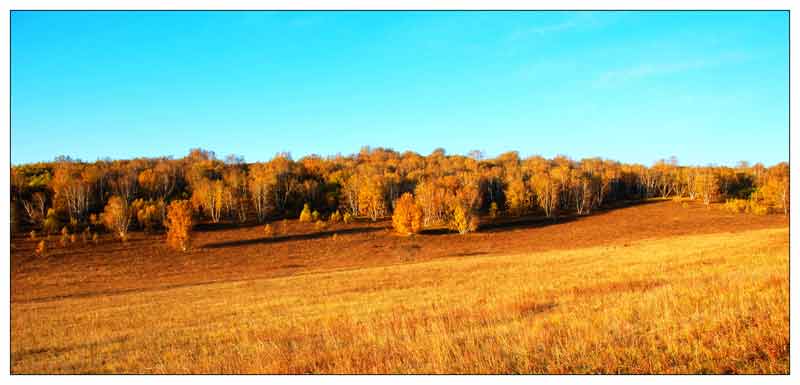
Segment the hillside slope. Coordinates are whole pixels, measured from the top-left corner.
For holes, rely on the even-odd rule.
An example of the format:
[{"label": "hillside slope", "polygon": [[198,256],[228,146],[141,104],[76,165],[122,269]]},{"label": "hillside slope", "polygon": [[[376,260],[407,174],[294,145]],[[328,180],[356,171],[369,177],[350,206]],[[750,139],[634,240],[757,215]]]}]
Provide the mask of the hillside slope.
[{"label": "hillside slope", "polygon": [[726,233],[686,235],[577,248],[513,254],[472,255],[405,264],[165,288],[12,303],[11,357],[13,373],[308,373],[788,373],[788,245],[788,227]]}]

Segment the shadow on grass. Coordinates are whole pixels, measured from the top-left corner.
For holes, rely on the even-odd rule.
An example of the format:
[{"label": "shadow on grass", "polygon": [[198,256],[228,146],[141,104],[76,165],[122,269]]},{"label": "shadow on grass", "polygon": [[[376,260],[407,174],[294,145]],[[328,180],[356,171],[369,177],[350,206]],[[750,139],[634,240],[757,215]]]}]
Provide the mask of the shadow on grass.
[{"label": "shadow on grass", "polygon": [[[590,214],[579,215],[573,211],[569,212],[562,211],[561,214],[554,218],[547,218],[542,213],[531,214],[519,217],[507,217],[488,222],[481,222],[478,232],[497,232],[524,229],[537,228],[567,223],[589,217],[605,215],[613,211],[630,207],[663,202],[665,200],[648,200],[646,201],[627,201],[615,202],[600,208],[595,209]],[[449,231],[445,230],[437,234],[443,234]]]},{"label": "shadow on grass", "polygon": [[330,237],[336,234],[342,235],[347,234],[355,234],[385,231],[385,228],[375,227],[358,227],[352,228],[342,229],[300,234],[296,234],[281,236],[266,237],[251,239],[239,240],[213,243],[209,243],[202,246],[204,248],[219,248],[235,246],[240,246],[258,244],[266,244],[299,240],[307,240]]},{"label": "shadow on grass", "polygon": [[237,229],[255,227],[260,225],[259,223],[255,222],[237,223],[239,222],[220,222],[216,223],[210,222],[197,223],[199,224],[194,225],[193,229],[197,231],[208,232],[216,231]]}]

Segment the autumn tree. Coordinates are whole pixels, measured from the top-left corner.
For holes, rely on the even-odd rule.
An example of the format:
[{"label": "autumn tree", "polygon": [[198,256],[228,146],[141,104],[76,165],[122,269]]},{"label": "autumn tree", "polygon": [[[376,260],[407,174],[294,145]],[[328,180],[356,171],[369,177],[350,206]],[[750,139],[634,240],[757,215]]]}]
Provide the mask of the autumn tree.
[{"label": "autumn tree", "polygon": [[245,171],[241,165],[236,165],[226,169],[223,173],[223,181],[225,185],[223,200],[227,210],[239,223],[243,223],[247,221],[248,202],[249,202],[248,193],[248,183]]},{"label": "autumn tree", "polygon": [[435,179],[429,178],[418,183],[414,191],[415,200],[421,208],[423,212],[423,227],[433,226],[447,222],[447,190],[442,186]]},{"label": "autumn tree", "polygon": [[382,175],[373,174],[365,177],[361,180],[363,184],[359,190],[358,195],[358,202],[359,214],[368,217],[373,221],[386,215],[387,209],[384,196],[384,185]]},{"label": "autumn tree", "polygon": [[713,202],[715,202],[719,199],[720,193],[720,189],[718,183],[719,179],[711,167],[707,167],[700,170],[696,175],[694,182],[695,187],[694,189],[698,195],[703,201],[706,206]]},{"label": "autumn tree", "polygon": [[300,214],[299,219],[300,222],[311,222],[312,220],[312,212],[310,207],[308,203],[305,203],[303,209]]},{"label": "autumn tree", "polygon": [[24,199],[21,201],[23,209],[28,220],[32,224],[39,227],[43,222],[45,218],[47,210],[46,201],[46,196],[44,192],[36,192],[32,194],[30,201]]},{"label": "autumn tree", "polygon": [[145,201],[141,199],[137,199],[130,205],[140,227],[146,231],[151,232],[162,225],[166,216],[166,206],[163,200],[160,199],[156,201]]},{"label": "autumn tree", "polygon": [[224,200],[226,193],[226,186],[222,180],[211,180],[203,178],[195,182],[194,186],[194,190],[192,194],[191,201],[195,208],[202,211],[211,219],[213,223],[218,223],[221,218],[224,205]]},{"label": "autumn tree", "polygon": [[120,165],[110,180],[111,190],[113,194],[123,199],[128,203],[132,202],[138,191],[138,179],[139,173],[132,165],[128,164],[129,165]]},{"label": "autumn tree", "polygon": [[168,206],[167,213],[167,220],[165,224],[168,230],[167,235],[167,243],[174,248],[185,252],[189,249],[191,238],[191,231],[193,224],[193,211],[191,203],[186,200],[178,200],[173,202]]},{"label": "autumn tree", "polygon": [[790,196],[789,184],[790,180],[789,167],[788,163],[782,163],[768,169],[766,179],[763,185],[760,189],[760,192],[769,205],[775,207],[785,215],[787,215],[789,210]]},{"label": "autumn tree", "polygon": [[456,205],[453,211],[452,218],[450,222],[451,228],[457,231],[462,235],[477,230],[478,222],[477,218],[471,210],[460,205]]},{"label": "autumn tree", "polygon": [[296,171],[297,168],[289,155],[290,154],[278,154],[268,163],[268,167],[274,178],[274,184],[272,189],[273,203],[276,209],[280,212],[285,212],[291,195],[299,189],[299,184]]},{"label": "autumn tree", "polygon": [[575,203],[575,207],[578,215],[586,214],[590,212],[595,201],[595,194],[596,188],[599,184],[599,178],[592,175],[587,172],[578,172],[576,176],[572,179],[570,189]]},{"label": "autumn tree", "polygon": [[259,222],[264,222],[268,217],[272,203],[272,190],[276,184],[276,179],[271,169],[267,164],[261,163],[256,163],[251,166],[248,176],[248,184],[249,194]]},{"label": "autumn tree", "polygon": [[560,193],[560,187],[556,179],[548,172],[539,172],[541,173],[534,174],[530,181],[531,188],[535,193],[538,205],[544,212],[547,217],[554,217],[558,206]]},{"label": "autumn tree", "polygon": [[506,188],[504,192],[506,201],[506,208],[511,215],[518,216],[524,214],[531,206],[532,195],[520,172],[514,175],[508,175],[506,183]]},{"label": "autumn tree", "polygon": [[132,215],[130,207],[128,203],[125,199],[118,196],[113,196],[109,199],[101,216],[101,219],[104,225],[116,235],[120,240],[125,241],[127,240],[127,235]]},{"label": "autumn tree", "polygon": [[55,195],[54,197],[59,206],[64,208],[71,220],[82,221],[86,215],[89,204],[89,199],[92,186],[83,179],[79,165],[69,162],[62,162],[57,164],[54,176],[52,180],[52,188]]},{"label": "autumn tree", "polygon": [[422,219],[423,215],[422,210],[416,203],[412,194],[410,193],[405,193],[394,203],[394,212],[392,218],[392,222],[393,226],[398,233],[405,235],[417,234],[422,230]]}]

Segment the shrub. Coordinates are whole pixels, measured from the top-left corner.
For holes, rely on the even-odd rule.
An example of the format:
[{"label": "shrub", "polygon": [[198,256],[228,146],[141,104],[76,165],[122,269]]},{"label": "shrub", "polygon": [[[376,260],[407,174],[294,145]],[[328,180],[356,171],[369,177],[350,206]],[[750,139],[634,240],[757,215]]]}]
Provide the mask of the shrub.
[{"label": "shrub", "polygon": [[343,214],[343,223],[348,224],[352,222],[353,220],[352,214],[348,212],[345,212],[344,216]]},{"label": "shrub", "polygon": [[112,196],[105,207],[103,212],[101,215],[101,219],[105,227],[112,231],[121,241],[125,242],[127,238],[128,229],[130,225],[132,213],[130,208],[126,200],[117,196]]},{"label": "shrub", "polygon": [[299,221],[302,222],[311,222],[312,218],[311,210],[309,204],[305,203],[302,211],[299,217]]},{"label": "shrub", "polygon": [[281,232],[283,235],[287,235],[288,233],[288,221],[287,219],[283,219],[281,223]]},{"label": "shrub", "polygon": [[264,233],[266,236],[271,238],[274,234],[274,232],[272,227],[268,222],[264,227],[263,229]]},{"label": "shrub", "polygon": [[327,226],[325,222],[326,221],[318,220],[315,223],[315,228],[316,230],[320,230],[324,229]]},{"label": "shrub", "polygon": [[729,211],[736,213],[743,213],[749,211],[750,201],[743,199],[728,199],[724,205],[724,208]]},{"label": "shrub", "polygon": [[422,228],[423,213],[421,207],[416,203],[412,194],[408,193],[404,193],[400,198],[395,201],[395,209],[392,218],[392,223],[395,230],[399,233],[405,235],[410,235],[419,233]]},{"label": "shrub", "polygon": [[164,209],[164,205],[163,201],[147,202],[137,200],[139,203],[136,209],[137,220],[142,229],[143,229],[147,232],[151,232],[162,225],[162,221]]},{"label": "shrub", "polygon": [[765,215],[771,213],[770,207],[761,200],[757,198],[745,199],[728,199],[724,205],[724,208],[729,211],[735,213],[749,213],[757,215]]},{"label": "shrub", "polygon": [[77,235],[73,233],[73,234],[70,235],[70,243],[76,243],[77,241]]},{"label": "shrub", "polygon": [[92,240],[95,244],[96,246],[99,242],[99,238],[97,233],[96,232],[92,234]]},{"label": "shrub", "polygon": [[64,226],[61,230],[61,236],[59,242],[62,247],[66,246],[69,239],[69,232],[67,226]]},{"label": "shrub", "polygon": [[331,215],[329,219],[329,222],[333,224],[340,222],[342,219],[340,212],[338,210],[331,214]]},{"label": "shrub", "polygon": [[43,226],[45,233],[50,234],[56,233],[61,226],[56,212],[53,208],[49,208],[47,213]]},{"label": "shrub", "polygon": [[770,213],[770,207],[760,202],[755,200],[751,200],[748,209],[749,212],[756,215],[765,215]]},{"label": "shrub", "polygon": [[168,206],[167,217],[167,221],[165,224],[168,230],[167,235],[167,242],[171,247],[186,252],[190,246],[191,234],[191,230],[193,223],[193,213],[191,203],[187,200],[178,200],[173,202]]},{"label": "shrub", "polygon": [[35,254],[40,255],[44,255],[46,252],[46,244],[44,240],[41,240],[37,245],[36,249],[35,250]]},{"label": "shrub", "polygon": [[489,214],[492,219],[496,219],[498,216],[498,207],[497,203],[493,201],[490,206],[489,210]]},{"label": "shrub", "polygon": [[31,230],[29,234],[29,236],[32,241],[36,241],[37,237],[37,234],[35,230]]},{"label": "shrub", "polygon": [[469,209],[466,209],[460,205],[456,205],[454,209],[453,214],[451,221],[451,228],[459,232],[459,234],[464,234],[475,231],[477,228],[478,223],[477,219]]},{"label": "shrub", "polygon": [[314,210],[311,215],[312,221],[318,221],[320,218],[320,213],[316,210]]}]

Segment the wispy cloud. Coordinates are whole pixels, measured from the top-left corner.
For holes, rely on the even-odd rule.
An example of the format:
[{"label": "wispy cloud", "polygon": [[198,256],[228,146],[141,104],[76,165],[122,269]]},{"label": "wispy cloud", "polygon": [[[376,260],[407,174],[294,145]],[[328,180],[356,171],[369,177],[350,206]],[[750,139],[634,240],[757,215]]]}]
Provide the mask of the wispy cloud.
[{"label": "wispy cloud", "polygon": [[705,68],[714,64],[710,61],[699,59],[693,61],[669,63],[649,63],[641,64],[617,70],[613,70],[603,73],[597,78],[597,82],[601,84],[624,82],[643,78],[651,76],[670,74]]},{"label": "wispy cloud", "polygon": [[540,36],[569,31],[587,28],[596,28],[608,25],[616,21],[619,17],[623,15],[623,12],[604,13],[587,11],[578,11],[570,14],[570,16],[563,20],[555,23],[535,25],[519,28],[512,32],[509,39],[514,41],[536,36]]},{"label": "wispy cloud", "polygon": [[637,64],[629,67],[607,71],[601,74],[595,79],[594,84],[600,86],[605,86],[639,80],[646,78],[687,72],[715,67],[726,63],[743,59],[744,55],[734,54],[712,58],[699,58],[682,61]]}]

